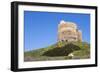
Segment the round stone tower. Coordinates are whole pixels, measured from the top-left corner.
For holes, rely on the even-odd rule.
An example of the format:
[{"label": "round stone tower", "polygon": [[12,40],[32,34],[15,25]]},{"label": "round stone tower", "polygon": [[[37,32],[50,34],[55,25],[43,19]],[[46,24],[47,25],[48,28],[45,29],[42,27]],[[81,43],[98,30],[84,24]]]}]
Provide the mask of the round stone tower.
[{"label": "round stone tower", "polygon": [[71,22],[66,22],[63,20],[59,22],[61,23],[58,25],[58,41],[64,41],[68,42],[73,41],[82,41],[82,32],[78,30],[76,24]]}]

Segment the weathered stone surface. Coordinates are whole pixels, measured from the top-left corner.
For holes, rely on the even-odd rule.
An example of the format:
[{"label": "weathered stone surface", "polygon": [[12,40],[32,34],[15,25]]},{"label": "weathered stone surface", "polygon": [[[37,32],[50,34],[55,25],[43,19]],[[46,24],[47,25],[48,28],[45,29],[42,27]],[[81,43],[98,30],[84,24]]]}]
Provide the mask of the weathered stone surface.
[{"label": "weathered stone surface", "polygon": [[61,22],[60,20],[60,24],[58,26],[58,41],[64,41],[69,42],[76,41],[80,41],[81,43],[82,39],[82,34],[81,30],[78,30],[77,25],[75,23],[71,22],[66,22],[62,20]]}]

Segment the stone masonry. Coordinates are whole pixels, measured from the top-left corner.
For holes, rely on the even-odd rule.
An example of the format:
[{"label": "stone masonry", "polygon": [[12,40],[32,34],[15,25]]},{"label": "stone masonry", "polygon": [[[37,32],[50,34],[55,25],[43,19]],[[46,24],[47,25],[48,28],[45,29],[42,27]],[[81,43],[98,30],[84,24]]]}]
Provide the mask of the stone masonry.
[{"label": "stone masonry", "polygon": [[81,30],[78,30],[77,25],[75,23],[71,22],[66,22],[64,20],[60,21],[60,24],[58,26],[58,41],[63,41],[70,42],[74,42],[78,41],[82,42],[82,34]]}]

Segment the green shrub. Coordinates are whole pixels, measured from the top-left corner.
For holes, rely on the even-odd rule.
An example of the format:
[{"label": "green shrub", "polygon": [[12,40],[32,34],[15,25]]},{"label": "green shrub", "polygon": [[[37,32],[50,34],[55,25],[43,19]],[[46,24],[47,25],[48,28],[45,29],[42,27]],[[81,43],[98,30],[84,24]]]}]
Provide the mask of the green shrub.
[{"label": "green shrub", "polygon": [[62,47],[57,47],[51,50],[49,50],[43,53],[45,54],[42,55],[47,56],[68,56],[68,54],[74,51],[79,50],[80,50],[80,47],[77,46],[72,44],[68,44]]}]

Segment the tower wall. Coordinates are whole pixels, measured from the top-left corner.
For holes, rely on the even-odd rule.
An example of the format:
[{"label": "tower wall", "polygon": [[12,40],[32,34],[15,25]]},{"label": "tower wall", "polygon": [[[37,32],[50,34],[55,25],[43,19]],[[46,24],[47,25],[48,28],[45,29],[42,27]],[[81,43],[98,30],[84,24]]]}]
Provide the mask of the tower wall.
[{"label": "tower wall", "polygon": [[58,27],[58,41],[68,41],[66,42],[73,41],[82,41],[82,35],[81,31],[77,30],[77,27],[75,23],[69,22],[61,21]]}]

